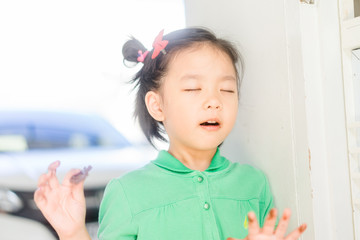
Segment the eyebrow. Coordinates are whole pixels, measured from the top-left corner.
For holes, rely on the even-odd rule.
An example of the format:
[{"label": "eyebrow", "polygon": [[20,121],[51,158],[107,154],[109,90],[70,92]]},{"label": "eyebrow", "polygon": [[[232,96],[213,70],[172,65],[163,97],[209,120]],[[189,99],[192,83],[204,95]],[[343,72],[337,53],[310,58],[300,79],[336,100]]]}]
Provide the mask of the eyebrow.
[{"label": "eyebrow", "polygon": [[[197,74],[187,74],[183,76],[179,79],[182,81],[185,81],[190,79],[201,80],[202,76]],[[232,75],[226,75],[222,77],[221,76],[221,81],[227,81],[231,80],[232,81],[236,81],[236,77],[235,77]]]}]

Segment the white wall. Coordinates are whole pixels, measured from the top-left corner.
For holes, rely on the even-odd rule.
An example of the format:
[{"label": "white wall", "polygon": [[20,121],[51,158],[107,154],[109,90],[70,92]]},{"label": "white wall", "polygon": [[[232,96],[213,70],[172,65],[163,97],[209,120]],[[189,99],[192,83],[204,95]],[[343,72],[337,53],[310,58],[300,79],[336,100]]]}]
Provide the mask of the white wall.
[{"label": "white wall", "polygon": [[302,239],[354,239],[352,218],[346,144],[344,101],[341,71],[341,52],[337,0],[317,1],[313,4],[301,4],[297,1],[279,0],[248,1],[230,0],[226,1],[206,0],[185,0],[187,26],[205,26],[211,28],[219,35],[237,43],[245,59],[245,75],[241,89],[240,109],[237,124],[223,147],[223,154],[232,160],[251,164],[263,170],[269,178],[277,207],[281,210],[288,206],[294,211],[290,229],[305,221],[309,227]]}]

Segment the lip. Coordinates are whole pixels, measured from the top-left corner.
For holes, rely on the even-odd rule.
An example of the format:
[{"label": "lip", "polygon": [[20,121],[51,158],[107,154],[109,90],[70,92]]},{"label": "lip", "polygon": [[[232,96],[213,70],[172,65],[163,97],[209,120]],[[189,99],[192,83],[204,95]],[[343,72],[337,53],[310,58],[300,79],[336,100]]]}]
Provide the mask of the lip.
[{"label": "lip", "polygon": [[[220,129],[222,125],[221,121],[217,118],[211,118],[200,122],[199,125],[202,129],[209,131],[216,131]],[[202,123],[207,122],[209,121],[214,121],[218,123],[218,125],[201,125]]]}]

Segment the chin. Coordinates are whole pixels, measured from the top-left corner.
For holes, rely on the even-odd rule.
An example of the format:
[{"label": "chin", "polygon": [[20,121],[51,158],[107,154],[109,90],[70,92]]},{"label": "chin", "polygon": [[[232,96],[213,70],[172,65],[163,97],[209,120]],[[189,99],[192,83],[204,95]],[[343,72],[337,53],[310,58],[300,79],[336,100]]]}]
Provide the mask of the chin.
[{"label": "chin", "polygon": [[212,142],[203,141],[200,146],[198,145],[195,147],[198,148],[200,150],[206,151],[207,150],[212,150],[217,148],[221,146],[223,142],[224,141],[218,142],[220,141]]}]

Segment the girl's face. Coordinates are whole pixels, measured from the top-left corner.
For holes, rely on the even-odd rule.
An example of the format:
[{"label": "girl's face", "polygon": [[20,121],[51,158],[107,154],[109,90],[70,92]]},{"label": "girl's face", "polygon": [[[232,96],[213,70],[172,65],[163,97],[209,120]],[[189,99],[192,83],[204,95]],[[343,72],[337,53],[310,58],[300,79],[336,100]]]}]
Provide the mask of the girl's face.
[{"label": "girl's face", "polygon": [[174,58],[169,62],[167,74],[162,81],[159,97],[161,116],[161,120],[163,123],[170,140],[170,150],[172,147],[181,148],[187,148],[199,150],[212,150],[222,143],[233,127],[236,120],[238,105],[237,80],[235,70],[232,62],[228,55],[208,44],[205,44],[178,52]]}]

